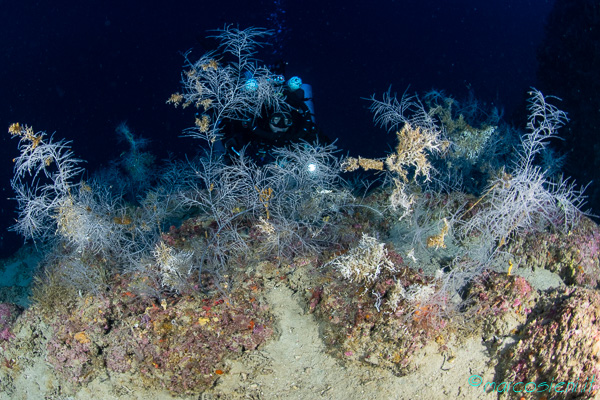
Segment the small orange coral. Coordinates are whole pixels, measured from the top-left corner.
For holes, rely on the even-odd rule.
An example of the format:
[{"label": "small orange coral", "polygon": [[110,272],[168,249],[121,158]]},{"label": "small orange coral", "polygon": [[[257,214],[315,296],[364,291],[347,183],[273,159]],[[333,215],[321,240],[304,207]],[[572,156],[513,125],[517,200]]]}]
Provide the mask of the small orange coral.
[{"label": "small orange coral", "polygon": [[91,341],[87,335],[84,331],[80,331],[82,332],[79,332],[74,335],[74,339],[78,341],[79,343],[84,344],[90,343],[90,341]]}]

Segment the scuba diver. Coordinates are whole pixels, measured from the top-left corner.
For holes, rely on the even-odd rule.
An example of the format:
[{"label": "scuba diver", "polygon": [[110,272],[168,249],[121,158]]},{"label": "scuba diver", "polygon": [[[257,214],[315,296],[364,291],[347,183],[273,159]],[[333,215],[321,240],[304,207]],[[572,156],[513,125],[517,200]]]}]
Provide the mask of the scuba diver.
[{"label": "scuba diver", "polygon": [[221,141],[226,155],[240,154],[241,150],[245,148],[245,154],[249,156],[260,165],[273,161],[270,150],[275,147],[281,147],[291,143],[298,142],[302,140],[311,143],[318,139],[322,143],[331,142],[318,129],[315,123],[314,108],[312,97],[312,89],[310,85],[303,83],[299,77],[295,76],[291,78],[286,82],[282,75],[278,75],[278,80],[285,85],[283,93],[287,107],[279,110],[265,110],[262,116],[256,119],[249,118],[241,121],[230,121],[223,128],[223,137]]},{"label": "scuba diver", "polygon": [[[221,138],[215,144],[214,150],[228,159],[240,155],[242,151],[260,165],[268,163],[274,160],[270,150],[276,147],[280,147],[303,141],[311,143],[318,141],[324,144],[332,142],[320,133],[315,123],[314,109],[311,86],[302,82],[300,78],[295,76],[286,81],[284,77],[287,63],[281,57],[271,64],[264,67],[269,71],[268,78],[271,84],[281,89],[281,99],[283,104],[276,108],[263,107],[258,114],[255,109],[244,117],[227,118],[217,121]],[[234,54],[222,49],[223,43],[228,43],[225,39],[214,36],[206,38],[198,38],[198,42],[207,52],[211,51],[219,55],[219,64],[224,65],[235,64],[239,62]],[[232,77],[236,80],[243,79],[245,83],[244,89],[250,91],[256,90],[258,83],[254,78],[251,71],[241,71],[234,67],[232,73],[242,75]]]}]

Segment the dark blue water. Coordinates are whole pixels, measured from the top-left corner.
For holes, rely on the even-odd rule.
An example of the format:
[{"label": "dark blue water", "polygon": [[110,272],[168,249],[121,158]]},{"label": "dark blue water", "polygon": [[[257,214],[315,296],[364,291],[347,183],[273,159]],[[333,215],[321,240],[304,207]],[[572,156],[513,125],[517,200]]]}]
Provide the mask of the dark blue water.
[{"label": "dark blue water", "polygon": [[[226,0],[212,3],[193,1],[164,2],[165,6],[147,6],[148,2],[98,1],[74,2],[32,2],[0,1],[3,19],[0,29],[0,89],[0,114],[3,128],[17,121],[73,141],[73,149],[91,171],[117,157],[124,149],[117,144],[114,128],[125,119],[133,131],[152,140],[151,150],[161,159],[172,153],[180,157],[198,145],[194,140],[180,137],[181,131],[194,123],[191,113],[164,104],[169,95],[178,91],[183,59],[180,53],[192,48],[199,56],[206,31],[231,23],[240,27],[259,26],[273,29],[278,33],[260,56],[267,62],[274,62],[281,58],[287,62],[286,76],[298,75],[313,86],[318,125],[330,138],[339,138],[338,145],[346,151],[365,156],[381,156],[395,139],[373,125],[364,98],[376,93],[380,95],[392,85],[393,90],[422,92],[435,88],[459,98],[473,94],[483,102],[504,108],[507,118],[524,106],[523,99],[529,86],[536,85],[536,52],[543,38],[543,26],[553,2],[545,0],[478,1],[474,0],[432,1],[270,1],[246,2]],[[12,252],[19,240],[5,231],[14,217],[14,202],[3,201],[12,195],[9,183],[17,143],[4,133],[1,137],[0,184],[3,200],[0,204],[1,254]]]}]

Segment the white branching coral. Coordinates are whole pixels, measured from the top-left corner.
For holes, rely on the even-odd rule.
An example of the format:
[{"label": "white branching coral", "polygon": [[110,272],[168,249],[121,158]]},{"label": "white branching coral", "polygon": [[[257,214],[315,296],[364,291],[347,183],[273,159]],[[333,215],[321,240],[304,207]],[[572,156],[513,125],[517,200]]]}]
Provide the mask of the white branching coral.
[{"label": "white branching coral", "polygon": [[75,158],[70,148],[70,142],[62,140],[56,141],[51,137],[47,139],[45,132],[35,132],[31,127],[14,122],[9,128],[9,134],[19,139],[19,149],[21,154],[13,160],[14,164],[14,176],[11,181],[11,186],[15,192],[19,215],[16,224],[11,228],[28,239],[47,241],[54,237],[56,227],[54,220],[56,211],[78,185],[76,178],[84,171],[79,165],[81,160]]},{"label": "white branching coral", "polygon": [[572,182],[566,179],[552,180],[547,170],[536,164],[540,155],[549,144],[550,139],[558,137],[558,131],[567,121],[566,113],[549,103],[542,93],[536,90],[530,91],[528,131],[522,139],[518,159],[508,173],[503,171],[494,179],[489,182],[487,189],[478,201],[483,207],[477,214],[463,225],[461,231],[463,238],[475,232],[498,243],[497,248],[501,247],[517,232],[540,230],[551,224],[567,231],[575,224],[583,214],[580,208],[584,204],[583,189],[577,190]]},{"label": "white branching coral", "polygon": [[395,185],[390,198],[390,206],[393,211],[401,213],[400,219],[410,214],[415,200],[414,194],[409,185],[417,186],[419,181],[430,181],[434,170],[430,159],[432,155],[445,152],[451,144],[444,137],[443,130],[439,128],[434,118],[426,109],[418,97],[404,94],[400,100],[389,92],[383,94],[383,100],[378,100],[372,95],[370,108],[374,115],[374,120],[376,124],[391,131],[395,129],[398,142],[395,153],[388,155],[385,160],[347,157],[340,167],[347,173],[358,169],[385,171],[390,174],[390,180]]},{"label": "white branching coral", "polygon": [[389,259],[385,244],[381,243],[375,238],[364,233],[357,246],[349,250],[347,253],[337,257],[328,263],[341,272],[343,277],[352,281],[363,282],[373,282],[378,278],[382,270],[385,269],[392,271],[396,270],[393,262]]},{"label": "white branching coral", "polygon": [[477,129],[470,126],[452,136],[453,141],[452,156],[456,158],[463,158],[472,161],[480,157],[493,134],[499,129],[495,126],[486,126],[480,129]]},{"label": "white branching coral", "polygon": [[156,245],[153,255],[158,265],[161,275],[162,285],[171,289],[179,290],[185,282],[185,278],[188,276],[193,264],[193,252],[181,250],[177,250],[167,245],[162,241]]},{"label": "white branching coral", "polygon": [[[278,85],[274,75],[266,66],[260,66],[254,57],[258,49],[264,44],[263,40],[273,32],[259,28],[239,29],[228,25],[216,32],[215,39],[220,43],[218,49],[204,54],[196,61],[191,60],[191,52],[185,53],[186,69],[182,75],[183,92],[172,94],[167,103],[184,107],[193,106],[199,110],[199,114],[195,121],[195,127],[186,130],[186,134],[192,137],[203,139],[213,143],[221,137],[220,125],[223,120],[240,120],[259,117],[265,108],[277,110],[285,106],[282,85]],[[231,62],[223,62],[227,58]]]},{"label": "white branching coral", "polygon": [[417,306],[429,303],[438,291],[435,286],[435,284],[425,284],[425,285],[417,283],[411,285],[407,288],[404,288],[400,282],[396,282],[394,286],[390,290],[388,294],[387,304],[392,312],[396,311],[400,304],[404,301],[408,302],[409,307],[413,308]]}]

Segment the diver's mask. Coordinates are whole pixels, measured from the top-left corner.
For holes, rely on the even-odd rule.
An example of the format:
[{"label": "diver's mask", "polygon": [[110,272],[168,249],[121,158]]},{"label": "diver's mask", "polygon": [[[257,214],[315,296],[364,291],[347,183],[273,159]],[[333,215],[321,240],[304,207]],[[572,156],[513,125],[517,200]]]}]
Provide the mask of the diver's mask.
[{"label": "diver's mask", "polygon": [[290,114],[280,112],[276,112],[270,117],[269,124],[270,129],[274,133],[283,133],[287,132],[292,124],[292,119]]}]

